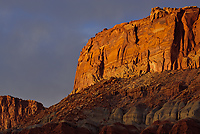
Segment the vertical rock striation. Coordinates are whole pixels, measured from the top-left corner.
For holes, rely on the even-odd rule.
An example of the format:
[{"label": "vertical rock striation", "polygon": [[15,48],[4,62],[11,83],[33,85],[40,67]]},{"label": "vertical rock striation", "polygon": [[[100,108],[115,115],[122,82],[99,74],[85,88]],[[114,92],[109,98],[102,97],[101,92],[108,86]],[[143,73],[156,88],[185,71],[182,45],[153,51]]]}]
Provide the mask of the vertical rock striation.
[{"label": "vertical rock striation", "polygon": [[84,88],[93,84],[102,79],[107,79],[111,77],[119,77],[124,78],[133,75],[140,75],[149,72],[161,72],[165,70],[170,70],[192,68],[199,68],[200,54],[200,25],[199,8],[195,7],[175,8],[161,8],[157,7],[152,9],[150,16],[140,20],[119,24],[110,29],[105,29],[89,40],[85,47],[83,48],[79,58],[78,63],[74,84],[74,89],[72,93],[76,93]]},{"label": "vertical rock striation", "polygon": [[42,104],[32,100],[24,100],[16,98],[9,96],[0,96],[0,130],[7,129],[11,128],[16,126],[22,122],[28,117],[37,113],[41,110],[45,109],[44,108]]}]

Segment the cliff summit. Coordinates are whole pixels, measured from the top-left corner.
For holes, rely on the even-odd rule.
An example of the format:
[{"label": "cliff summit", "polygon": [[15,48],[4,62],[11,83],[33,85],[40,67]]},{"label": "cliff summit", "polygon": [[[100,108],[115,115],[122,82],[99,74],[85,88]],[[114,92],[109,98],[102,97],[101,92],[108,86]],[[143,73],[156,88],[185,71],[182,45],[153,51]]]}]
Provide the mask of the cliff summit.
[{"label": "cliff summit", "polygon": [[103,79],[108,79],[112,77],[123,78],[136,75],[141,75],[150,72],[162,72],[165,70],[171,70],[193,68],[198,68],[200,64],[199,62],[200,50],[200,25],[199,8],[192,6],[193,7],[175,8],[160,8],[158,7],[152,8],[151,14],[146,18],[126,23],[119,24],[110,29],[105,29],[94,37],[90,39],[82,51],[78,60],[78,64],[74,84],[74,89],[72,93],[77,93],[81,90]]}]

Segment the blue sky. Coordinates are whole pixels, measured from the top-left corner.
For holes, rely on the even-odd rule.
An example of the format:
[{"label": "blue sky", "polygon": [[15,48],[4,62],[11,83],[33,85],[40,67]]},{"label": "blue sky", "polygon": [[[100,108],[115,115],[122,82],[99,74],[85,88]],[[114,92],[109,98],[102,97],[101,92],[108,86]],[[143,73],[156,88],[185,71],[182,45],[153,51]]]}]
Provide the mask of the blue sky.
[{"label": "blue sky", "polygon": [[137,20],[146,17],[150,14],[151,8],[158,6],[163,7],[177,7],[192,6],[194,5],[200,7],[200,0],[156,0],[152,1],[146,0],[142,0],[138,1],[134,0],[58,0],[0,0],[0,95],[9,95],[20,98],[36,100],[43,103],[47,107],[52,105],[58,102],[69,94],[72,90],[78,58],[81,50],[89,39],[104,28],[110,28],[117,24],[133,20]]}]

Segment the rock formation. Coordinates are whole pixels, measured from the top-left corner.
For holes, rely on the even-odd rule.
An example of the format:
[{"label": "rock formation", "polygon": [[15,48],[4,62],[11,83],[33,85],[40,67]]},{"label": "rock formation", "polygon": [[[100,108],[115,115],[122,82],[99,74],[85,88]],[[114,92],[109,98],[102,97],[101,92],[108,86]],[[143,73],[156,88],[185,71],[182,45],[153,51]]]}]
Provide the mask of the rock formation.
[{"label": "rock formation", "polygon": [[[18,133],[22,134],[31,133],[52,133],[50,132],[61,133],[68,132],[72,134],[74,133],[78,133],[79,130],[89,134],[90,133],[94,134],[103,133],[114,133],[123,131],[127,133],[145,133],[149,132],[160,133],[167,133],[175,131],[180,132],[190,131],[193,127],[197,133],[200,119],[199,113],[200,107],[200,94],[199,90],[200,84],[200,68],[196,69],[172,70],[145,74],[141,76],[137,76],[126,78],[115,78],[113,77],[107,80],[102,80],[97,83],[82,90],[78,93],[69,95],[57,104],[43,110],[38,111],[33,115],[23,114],[28,116],[22,118],[20,125],[2,131],[5,133]],[[187,128],[188,126],[188,130],[183,129],[183,125]],[[187,122],[192,122],[193,124],[187,124]],[[4,112],[0,113],[4,115]]]},{"label": "rock formation", "polygon": [[66,133],[73,134],[77,133],[94,134],[111,134],[124,133],[128,134],[167,133],[171,134],[184,133],[199,133],[200,129],[200,70],[199,66],[200,46],[200,25],[199,8],[195,7],[175,8],[161,8],[157,7],[152,9],[151,15],[144,19],[120,24],[110,29],[105,29],[89,40],[87,44],[82,51],[78,63],[73,92],[58,103],[48,108],[44,108],[40,103],[33,101],[26,101],[9,96],[4,96],[0,97],[0,128],[2,133],[11,134],[44,133]]},{"label": "rock formation", "polygon": [[184,119],[179,121],[178,121],[171,129],[169,134],[176,134],[181,133],[190,134],[188,133],[198,134],[200,131],[200,122],[199,120],[191,119]]},{"label": "rock formation", "polygon": [[[111,78],[108,80],[102,80],[99,82],[82,90],[78,93],[69,95],[58,104],[49,108],[49,111],[57,111],[56,116],[57,116],[53,121],[58,122],[64,119],[73,122],[77,125],[77,128],[84,128],[93,133],[114,133],[123,131],[129,133],[130,131],[127,127],[133,128],[136,127],[139,132],[144,133],[149,132],[160,133],[164,132],[168,133],[178,125],[180,121],[188,122],[190,117],[193,120],[200,120],[199,114],[200,104],[199,106],[200,94],[199,90],[200,84],[200,68],[196,69],[176,70],[168,71],[164,71],[161,73],[148,73],[140,76],[125,78]],[[185,126],[193,127],[186,124]],[[183,130],[176,130],[179,131]]]},{"label": "rock formation", "polygon": [[0,130],[7,129],[14,127],[18,125],[22,122],[28,117],[33,115],[39,112],[44,109],[43,105],[42,104],[35,101],[29,100],[24,100],[16,98],[9,96],[0,96]]},{"label": "rock formation", "polygon": [[118,108],[114,109],[113,109],[109,118],[109,122],[110,124],[118,122],[121,123],[123,123],[123,113],[122,109]]},{"label": "rock formation", "polygon": [[130,108],[128,112],[123,116],[123,120],[124,124],[132,125],[136,123],[139,124],[144,123],[144,119],[145,121],[144,116],[145,118],[144,114],[145,108],[142,107],[144,106],[138,105],[140,106],[135,106]]},{"label": "rock formation", "polygon": [[22,134],[67,134],[65,133],[70,134],[93,134],[90,131],[84,128],[78,128],[74,126],[73,125],[66,122],[61,122],[59,123],[52,123],[46,124],[41,127],[34,127],[29,129],[25,129],[21,131],[15,131],[15,133]]},{"label": "rock formation", "polygon": [[164,134],[162,133],[166,134],[170,134],[169,133],[172,128],[174,124],[172,122],[168,121],[157,121],[155,122],[143,130],[140,134]]},{"label": "rock formation", "polygon": [[104,126],[101,130],[99,134],[123,134],[121,133],[126,134],[139,134],[139,132],[137,128],[135,126],[131,125],[126,125],[119,123],[114,123],[114,124],[106,126]]},{"label": "rock formation", "polygon": [[198,134],[200,130],[200,124],[199,120],[188,118],[187,119],[183,119],[176,122],[164,121],[157,121],[155,122],[151,125],[144,129],[141,133],[142,134],[164,134],[162,133],[167,134]]},{"label": "rock formation", "polygon": [[119,24],[110,29],[105,29],[89,40],[85,47],[83,48],[79,58],[78,63],[74,84],[74,89],[72,93],[77,93],[81,90],[103,79],[108,79],[111,77],[125,78],[125,77],[144,74],[148,72],[161,72],[165,70],[171,70],[193,68],[198,68],[200,64],[199,62],[200,50],[200,25],[199,8],[195,7],[188,7],[176,9],[177,8],[162,8],[157,7],[152,9],[151,15],[143,19],[126,23]]}]

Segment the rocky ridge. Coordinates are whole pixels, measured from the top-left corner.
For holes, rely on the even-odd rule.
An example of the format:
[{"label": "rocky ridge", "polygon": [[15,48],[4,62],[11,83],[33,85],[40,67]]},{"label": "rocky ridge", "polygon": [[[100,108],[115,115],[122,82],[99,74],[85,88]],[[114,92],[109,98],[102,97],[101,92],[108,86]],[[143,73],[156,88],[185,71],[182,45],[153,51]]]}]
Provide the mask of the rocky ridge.
[{"label": "rocky ridge", "polygon": [[[200,85],[200,68],[196,69],[192,69],[167,71],[160,73],[148,73],[141,76],[138,76],[126,78],[115,78],[113,77],[108,80],[102,80],[99,82],[82,90],[78,93],[69,95],[57,104],[43,110],[33,117],[29,119],[29,122],[16,128],[11,128],[9,132],[17,132],[21,134],[32,133],[41,131],[41,133],[51,133],[48,127],[50,127],[53,133],[55,130],[65,132],[65,130],[61,129],[67,127],[72,133],[76,133],[75,130],[79,130],[86,132],[87,134],[108,133],[113,133],[117,131],[122,132],[126,131],[128,133],[144,133],[150,131],[168,132],[175,129],[179,130],[178,128],[183,126],[191,128],[199,124],[200,116],[199,112],[200,108],[200,93],[199,89]],[[188,127],[187,122],[193,122],[193,125],[189,126]],[[166,125],[168,129],[164,129]]]}]

